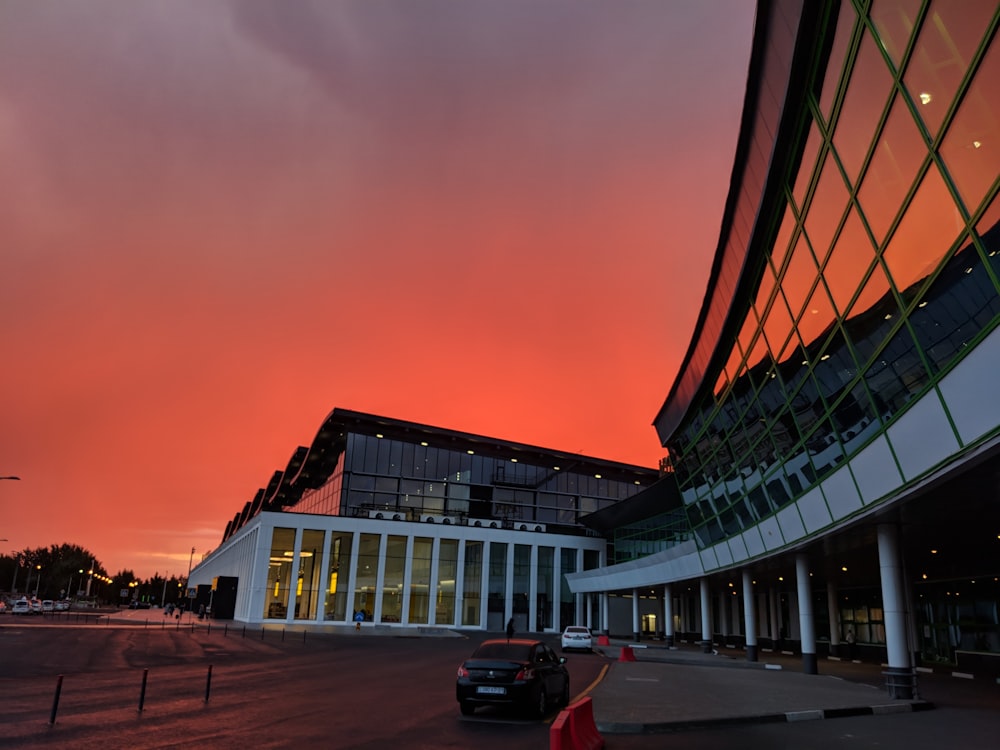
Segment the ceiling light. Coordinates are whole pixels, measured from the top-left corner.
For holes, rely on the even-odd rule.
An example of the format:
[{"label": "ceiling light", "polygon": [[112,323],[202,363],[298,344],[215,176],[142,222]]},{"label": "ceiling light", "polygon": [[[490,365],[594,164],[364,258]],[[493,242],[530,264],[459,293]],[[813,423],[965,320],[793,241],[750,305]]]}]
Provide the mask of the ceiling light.
[{"label": "ceiling light", "polygon": [[921,92],[923,93],[918,94],[922,104],[927,105],[932,101],[932,95],[926,92]]},{"label": "ceiling light", "polygon": [[474,451],[472,450],[467,450],[467,454],[470,455],[474,455]]},{"label": "ceiling light", "polygon": [[602,477],[602,475],[600,474],[595,474],[594,477],[598,479],[601,479]]},{"label": "ceiling light", "polygon": [[980,141],[976,140],[972,142],[974,147],[974,148],[978,149],[981,148],[982,144]]},{"label": "ceiling light", "polygon": [[384,434],[378,433],[376,434],[376,438],[381,439],[385,436],[382,435]]},{"label": "ceiling light", "polygon": [[424,441],[421,441],[420,445],[424,447],[427,447],[428,445],[428,443]]}]

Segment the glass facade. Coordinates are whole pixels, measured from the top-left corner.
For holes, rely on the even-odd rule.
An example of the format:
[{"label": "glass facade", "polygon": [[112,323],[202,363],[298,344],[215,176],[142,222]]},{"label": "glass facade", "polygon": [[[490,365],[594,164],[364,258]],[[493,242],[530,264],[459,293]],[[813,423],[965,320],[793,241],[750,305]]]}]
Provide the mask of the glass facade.
[{"label": "glass facade", "polygon": [[[1000,322],[1000,205],[997,197],[1000,149],[1000,50],[993,42],[998,14],[996,2],[843,2],[835,18],[829,64],[817,67],[806,96],[807,122],[798,139],[803,155],[796,172],[785,183],[769,252],[759,262],[759,283],[720,371],[705,374],[706,383],[666,442],[682,493],[688,525],[702,548],[746,530],[800,497],[882,434],[918,400],[941,398],[934,386]],[[641,541],[641,529],[621,532],[633,547]]]}]

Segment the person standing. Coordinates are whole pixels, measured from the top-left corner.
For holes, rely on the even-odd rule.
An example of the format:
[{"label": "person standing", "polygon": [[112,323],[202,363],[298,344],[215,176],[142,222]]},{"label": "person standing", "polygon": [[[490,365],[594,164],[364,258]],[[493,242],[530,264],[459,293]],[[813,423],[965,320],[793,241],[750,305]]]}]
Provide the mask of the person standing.
[{"label": "person standing", "polygon": [[506,628],[506,634],[508,640],[512,639],[515,631],[514,620],[512,616],[508,622]]},{"label": "person standing", "polygon": [[848,656],[851,661],[855,660],[855,636],[852,628],[849,628],[846,635],[845,639],[848,647]]}]

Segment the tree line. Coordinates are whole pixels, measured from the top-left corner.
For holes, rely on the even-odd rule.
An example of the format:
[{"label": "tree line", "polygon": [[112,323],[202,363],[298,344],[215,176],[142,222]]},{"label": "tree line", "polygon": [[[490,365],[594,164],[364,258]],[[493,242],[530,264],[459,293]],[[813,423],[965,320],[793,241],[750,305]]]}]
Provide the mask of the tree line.
[{"label": "tree line", "polygon": [[8,554],[0,554],[0,592],[7,592],[7,598],[14,599],[24,596],[55,600],[88,600],[97,604],[126,605],[133,601],[158,606],[184,599],[186,594],[184,578],[162,576],[158,573],[147,579],[138,578],[131,569],[124,569],[111,575],[96,555],[80,545],[62,544],[46,547],[28,548]]}]

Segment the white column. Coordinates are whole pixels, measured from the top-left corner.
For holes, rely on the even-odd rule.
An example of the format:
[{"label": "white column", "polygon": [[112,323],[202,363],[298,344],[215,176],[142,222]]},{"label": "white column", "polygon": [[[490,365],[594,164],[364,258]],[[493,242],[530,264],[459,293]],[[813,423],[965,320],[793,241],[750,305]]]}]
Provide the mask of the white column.
[{"label": "white column", "polygon": [[[575,609],[574,620],[575,625],[583,622],[584,617],[583,606],[584,606],[583,595],[579,593],[574,594],[574,605]],[[581,549],[577,551],[577,558],[576,571],[580,572],[584,570],[584,551]]]},{"label": "white column", "polygon": [[[514,551],[515,545],[509,541],[506,545],[505,595],[505,612],[503,620],[504,628],[509,619],[513,616],[514,572]],[[516,630],[523,632],[528,629],[526,627],[523,631],[520,623],[515,623]]]},{"label": "white column", "polygon": [[532,543],[530,547],[529,560],[529,600],[528,623],[527,632],[535,632],[538,627],[538,623],[537,600],[538,596],[537,581],[538,559],[538,548],[536,544]]},{"label": "white column", "polygon": [[911,699],[914,693],[914,679],[907,638],[907,621],[898,540],[898,530],[894,524],[878,524],[877,537],[888,664],[887,679],[890,696],[894,698]]},{"label": "white column", "polygon": [[742,576],[746,648],[746,655],[747,661],[756,662],[757,658],[756,604],[754,594],[752,577],[749,570],[743,569]]},{"label": "white column", "polygon": [[300,561],[301,547],[303,528],[295,528],[295,538],[293,544],[293,553],[292,564],[290,574],[288,604],[286,611],[286,621],[293,621],[297,604],[298,574],[300,567]]},{"label": "white column", "polygon": [[668,583],[664,585],[663,594],[664,638],[665,642],[668,647],[674,646],[674,620],[672,590],[672,585]]},{"label": "white column", "polygon": [[632,592],[632,615],[633,637],[634,641],[639,642],[641,631],[641,624],[639,606],[639,589],[634,588]]},{"label": "white column", "polygon": [[319,594],[317,608],[314,619],[318,621],[324,621],[327,608],[327,602],[330,595],[329,563],[330,551],[331,532],[327,529],[324,533],[322,551],[320,558],[317,562],[320,566],[318,579],[321,587]]},{"label": "white column", "polygon": [[345,620],[349,622],[353,620],[353,616],[355,611],[355,597],[357,582],[357,571],[359,562],[360,532],[354,532],[352,535],[352,541],[348,575],[345,609]]},{"label": "white column", "polygon": [[796,568],[797,597],[798,601],[800,635],[803,664],[803,672],[807,674],[817,674],[817,666],[815,624],[812,603],[811,590],[807,557],[802,553],[798,553],[795,558]]},{"label": "white column", "polygon": [[600,593],[600,602],[601,610],[600,615],[602,633],[609,634],[609,609],[608,594],[606,591]]},{"label": "white column", "polygon": [[588,592],[585,596],[586,604],[586,616],[585,624],[588,629],[593,629],[592,622],[593,608],[592,593]]},{"label": "white column", "polygon": [[832,579],[827,582],[827,603],[829,624],[830,652],[829,656],[834,657],[838,656],[840,640],[840,623],[838,599],[838,593],[836,584]]},{"label": "white column", "polygon": [[700,588],[702,644],[702,650],[706,653],[710,653],[712,649],[711,609],[710,600],[710,595],[709,584],[707,578],[700,578]]},{"label": "white column", "polygon": [[563,578],[561,565],[562,557],[562,547],[555,547],[553,554],[554,582],[554,590],[551,604],[552,610],[552,615],[551,620],[556,629],[561,633],[569,623],[563,623],[561,620],[561,607],[562,585]]}]

